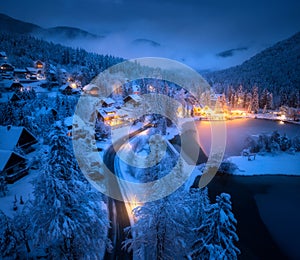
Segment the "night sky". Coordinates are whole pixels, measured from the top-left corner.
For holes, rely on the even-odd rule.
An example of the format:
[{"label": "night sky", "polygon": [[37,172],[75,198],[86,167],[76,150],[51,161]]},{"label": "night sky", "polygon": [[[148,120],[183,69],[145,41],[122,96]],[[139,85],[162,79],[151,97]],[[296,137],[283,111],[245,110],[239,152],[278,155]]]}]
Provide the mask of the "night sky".
[{"label": "night sky", "polygon": [[300,31],[300,1],[252,0],[241,1],[189,0],[183,1],[177,0],[155,1],[125,0],[54,0],[48,1],[28,0],[24,1],[16,0],[10,0],[1,2],[0,12],[21,20],[34,23],[46,28],[56,26],[68,26],[77,27],[105,37],[101,40],[90,42],[85,40],[73,42],[74,47],[79,45],[89,50],[121,56],[127,58],[146,56],[157,56],[177,59],[197,69],[219,69],[238,64],[265,48]]}]

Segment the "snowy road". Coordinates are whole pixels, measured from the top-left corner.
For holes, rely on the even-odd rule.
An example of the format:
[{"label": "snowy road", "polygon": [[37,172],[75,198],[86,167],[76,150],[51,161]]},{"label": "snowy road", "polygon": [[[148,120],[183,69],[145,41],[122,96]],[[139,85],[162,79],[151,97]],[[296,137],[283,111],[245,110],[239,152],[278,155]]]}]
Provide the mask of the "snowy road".
[{"label": "snowy road", "polygon": [[[108,204],[109,216],[111,223],[111,227],[109,231],[108,235],[111,240],[113,244],[113,248],[112,252],[106,251],[104,259],[114,260],[112,259],[132,259],[132,254],[122,250],[122,241],[124,241],[126,237],[124,230],[124,228],[130,226],[130,223],[125,204],[123,201],[119,201],[108,197]],[[110,171],[114,174],[114,162],[116,153],[112,145],[107,151],[104,156],[104,162]],[[121,191],[117,187],[113,187],[114,192],[117,188],[120,193]]]}]

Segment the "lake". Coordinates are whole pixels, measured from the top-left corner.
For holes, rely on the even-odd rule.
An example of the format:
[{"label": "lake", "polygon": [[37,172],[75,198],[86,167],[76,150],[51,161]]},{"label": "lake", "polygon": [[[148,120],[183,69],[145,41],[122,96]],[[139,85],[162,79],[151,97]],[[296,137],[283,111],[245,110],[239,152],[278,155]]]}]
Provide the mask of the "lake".
[{"label": "lake", "polygon": [[300,134],[300,125],[293,124],[289,123],[280,124],[280,121],[273,121],[269,120],[257,119],[245,118],[247,119],[239,119],[224,121],[215,121],[211,122],[207,121],[196,121],[195,124],[197,128],[199,138],[198,142],[206,154],[209,154],[210,150],[211,142],[211,127],[218,127],[224,123],[226,127],[226,141],[225,158],[235,155],[240,155],[241,151],[245,148],[245,141],[248,136],[262,134],[270,134],[276,130],[282,135],[285,133],[288,137],[292,138]]}]

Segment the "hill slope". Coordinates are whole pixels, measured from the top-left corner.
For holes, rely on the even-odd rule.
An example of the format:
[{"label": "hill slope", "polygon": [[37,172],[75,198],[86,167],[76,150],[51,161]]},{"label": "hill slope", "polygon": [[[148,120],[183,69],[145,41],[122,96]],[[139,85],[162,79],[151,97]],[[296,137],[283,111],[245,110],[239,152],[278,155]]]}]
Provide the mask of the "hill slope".
[{"label": "hill slope", "polygon": [[63,38],[67,39],[84,38],[93,38],[91,39],[104,38],[102,37],[77,28],[65,26],[61,26],[49,28],[43,28],[37,25],[19,20],[13,18],[4,14],[0,14],[0,25],[1,23],[0,31],[10,33],[29,34],[34,36],[38,35],[45,39],[53,37]]},{"label": "hill slope", "polygon": [[227,69],[206,74],[205,77],[211,85],[218,86],[218,91],[222,92],[230,85],[234,86],[243,85],[244,89],[250,90],[254,85],[258,86],[260,93],[265,88],[272,92],[277,99],[278,105],[281,104],[287,103],[290,98],[299,95],[300,87],[300,31],[298,33],[287,39],[279,42],[256,55],[238,66]]}]

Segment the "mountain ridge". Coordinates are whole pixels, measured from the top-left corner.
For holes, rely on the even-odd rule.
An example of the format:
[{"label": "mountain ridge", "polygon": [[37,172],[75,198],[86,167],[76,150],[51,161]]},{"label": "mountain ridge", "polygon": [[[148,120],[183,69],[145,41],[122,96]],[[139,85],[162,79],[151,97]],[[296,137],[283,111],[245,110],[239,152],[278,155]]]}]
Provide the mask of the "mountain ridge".
[{"label": "mountain ridge", "polygon": [[47,28],[44,28],[38,25],[20,20],[14,18],[0,12],[0,17],[1,31],[10,33],[29,34],[34,36],[38,35],[47,38],[47,37],[60,36],[64,37],[68,39],[73,39],[81,37],[89,38],[94,39],[99,39],[104,38],[104,36],[100,36],[81,29],[80,28],[65,26],[59,26]]}]

